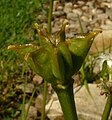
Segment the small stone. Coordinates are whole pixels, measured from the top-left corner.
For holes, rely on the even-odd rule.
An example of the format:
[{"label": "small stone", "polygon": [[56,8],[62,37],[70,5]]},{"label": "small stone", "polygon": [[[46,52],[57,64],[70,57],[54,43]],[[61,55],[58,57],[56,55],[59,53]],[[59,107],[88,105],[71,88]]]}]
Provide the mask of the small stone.
[{"label": "small stone", "polygon": [[66,36],[68,38],[73,38],[75,33],[73,32],[69,32],[71,33],[67,33]]},{"label": "small stone", "polygon": [[43,80],[43,78],[37,74],[37,76],[36,74],[33,78],[33,82],[36,84],[41,84]]},{"label": "small stone", "polygon": [[77,14],[72,13],[68,13],[67,15],[67,19],[73,20],[77,20],[78,16]]},{"label": "small stone", "polygon": [[97,9],[96,12],[96,14],[102,14],[103,13],[103,9]]},{"label": "small stone", "polygon": [[72,11],[72,8],[70,8],[64,7],[64,12],[67,14]]},{"label": "small stone", "polygon": [[93,8],[93,1],[89,1],[85,4],[91,8]]},{"label": "small stone", "polygon": [[65,14],[63,11],[54,11],[53,14],[54,17],[59,17]]},{"label": "small stone", "polygon": [[[53,93],[50,100],[46,105],[46,111],[49,111],[47,115],[50,120],[52,120],[57,119],[55,118],[63,115],[63,112],[62,112],[60,104],[56,94],[55,92],[54,95]],[[50,109],[49,110],[49,108],[50,108]]]},{"label": "small stone", "polygon": [[112,25],[112,21],[108,19],[106,19],[105,23],[109,25]]},{"label": "small stone", "polygon": [[[36,107],[32,106],[30,106],[29,109],[27,119],[28,120],[32,119],[30,118],[36,119],[37,115],[37,111]],[[27,111],[28,107],[29,104],[27,104],[29,103],[25,104],[25,111]]]},{"label": "small stone", "polygon": [[88,16],[82,16],[81,19],[82,20],[85,22],[89,22],[89,20]]},{"label": "small stone", "polygon": [[94,15],[96,14],[96,10],[98,9],[94,8],[93,8],[91,12],[92,12],[93,16]]},{"label": "small stone", "polygon": [[57,9],[58,11],[62,11],[63,10],[63,6],[58,6]]},{"label": "small stone", "polygon": [[[100,90],[97,86],[96,84],[88,84],[90,92],[93,97],[93,99],[87,91],[86,87],[84,86],[77,92],[76,92],[75,96],[75,100],[78,113],[79,118],[81,117],[82,119],[81,120],[83,119],[88,120],[100,120],[101,118],[102,113],[106,102],[106,100],[105,96],[100,96]],[[77,89],[74,89],[74,93],[75,91]]]},{"label": "small stone", "polygon": [[21,89],[23,92],[25,90],[26,93],[32,93],[34,88],[34,85],[31,83],[27,83],[26,85],[22,84],[21,84],[17,86],[16,85],[17,89]]},{"label": "small stone", "polygon": [[83,6],[82,9],[84,12],[88,12],[89,10],[88,6]]},{"label": "small stone", "polygon": [[53,4],[53,11],[56,11],[57,7],[58,1],[54,1]]},{"label": "small stone", "polygon": [[80,6],[84,5],[86,3],[84,1],[78,0],[77,2],[79,5]]},{"label": "small stone", "polygon": [[42,108],[43,100],[43,95],[41,94],[39,94],[35,101],[35,106],[38,111],[41,112]]},{"label": "small stone", "polygon": [[70,8],[72,8],[73,5],[72,2],[67,2],[69,3],[65,3],[65,7]]},{"label": "small stone", "polygon": [[102,7],[112,8],[112,1],[111,3],[103,2],[101,4]]},{"label": "small stone", "polygon": [[110,47],[110,44],[112,47],[111,43],[112,37],[112,30],[109,30],[109,26],[111,29],[112,27],[111,25],[101,25],[101,28],[106,30],[101,31],[103,32],[99,34],[95,37],[95,38],[90,50],[90,53],[95,54],[99,51],[99,52],[103,52],[103,50],[105,50]]},{"label": "small stone", "polygon": [[104,20],[108,19],[108,15],[107,15],[104,13],[100,14],[98,14],[97,17],[99,19]]},{"label": "small stone", "polygon": [[69,27],[71,29],[73,29],[77,26],[74,24],[70,24]]},{"label": "small stone", "polygon": [[106,13],[105,13],[110,19],[111,21],[112,19],[112,8],[110,9],[106,9]]},{"label": "small stone", "polygon": [[70,1],[69,3],[65,3],[64,11],[66,14],[72,11],[72,3]]},{"label": "small stone", "polygon": [[47,18],[46,17],[45,15],[38,15],[37,19],[42,22],[44,21],[45,22]]},{"label": "small stone", "polygon": [[75,9],[71,10],[74,11],[72,12],[80,16],[82,15],[82,13],[81,9]]},{"label": "small stone", "polygon": [[74,3],[73,8],[78,8],[79,7],[76,3],[75,5]]}]

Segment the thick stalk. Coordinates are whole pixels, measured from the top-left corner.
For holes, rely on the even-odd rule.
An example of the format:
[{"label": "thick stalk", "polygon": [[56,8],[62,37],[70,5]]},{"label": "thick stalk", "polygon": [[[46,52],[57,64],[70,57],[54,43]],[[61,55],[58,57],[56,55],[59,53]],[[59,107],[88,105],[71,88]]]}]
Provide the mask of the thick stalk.
[{"label": "thick stalk", "polygon": [[78,117],[77,116],[75,104],[73,92],[73,81],[72,83],[68,85],[64,85],[59,87],[53,87],[56,92],[58,96],[59,101],[61,105],[62,110],[64,115],[65,120],[78,120]]},{"label": "thick stalk", "polygon": [[108,120],[112,106],[112,94],[111,92],[109,96],[108,96],[106,104],[103,112],[102,119],[103,120]]}]

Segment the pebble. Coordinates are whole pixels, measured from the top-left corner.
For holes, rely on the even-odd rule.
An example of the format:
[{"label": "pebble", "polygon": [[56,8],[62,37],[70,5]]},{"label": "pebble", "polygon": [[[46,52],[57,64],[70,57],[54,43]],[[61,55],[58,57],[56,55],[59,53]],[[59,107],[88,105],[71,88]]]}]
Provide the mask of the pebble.
[{"label": "pebble", "polygon": [[54,11],[53,14],[53,16],[57,17],[62,16],[65,14],[64,11]]},{"label": "pebble", "polygon": [[72,6],[74,5],[70,2],[66,3],[65,4],[64,11],[66,14],[72,11]]},{"label": "pebble", "polygon": [[69,12],[72,12],[72,8],[70,8],[64,7],[64,11],[67,15]]},{"label": "pebble", "polygon": [[89,10],[88,6],[83,6],[82,9],[82,11],[87,13]]},{"label": "pebble", "polygon": [[105,13],[103,11],[103,9],[98,8],[96,11],[96,15],[99,14]]},{"label": "pebble", "polygon": [[73,5],[72,2],[67,2],[69,3],[65,3],[65,7],[68,8],[72,8]]},{"label": "pebble", "polygon": [[43,80],[44,79],[40,76],[36,74],[33,78],[34,85],[35,84],[41,84]]},{"label": "pebble", "polygon": [[45,15],[38,15],[37,21],[38,20],[42,22],[45,22],[47,18],[46,17]]},{"label": "pebble", "polygon": [[23,92],[25,88],[25,92],[28,93],[32,93],[34,88],[34,85],[31,83],[27,83],[25,87],[24,88],[24,84],[21,84],[17,86],[17,89],[21,89]]},{"label": "pebble", "polygon": [[71,10],[74,11],[72,12],[80,16],[82,15],[82,13],[81,9],[75,9]]},{"label": "pebble", "polygon": [[108,16],[103,13],[98,15],[97,16],[98,21],[99,20],[103,20],[101,22],[102,24],[105,23],[106,20],[108,20]]},{"label": "pebble", "polygon": [[112,8],[112,3],[102,2],[101,6],[104,7]]},{"label": "pebble", "polygon": [[63,6],[59,6],[58,5],[57,10],[62,11],[63,10]]},{"label": "pebble", "polygon": [[93,1],[89,1],[85,4],[90,8],[93,8]]},{"label": "pebble", "polygon": [[[30,106],[29,109],[28,113],[27,120],[31,120],[32,118],[35,119],[37,118],[37,111],[36,107],[32,106]],[[27,111],[29,104],[27,104],[29,103],[25,104],[25,111]]]},{"label": "pebble", "polygon": [[[52,31],[53,29],[53,33],[58,31],[59,30],[62,23],[63,23],[64,19],[67,19],[70,24],[71,27],[70,30],[72,33],[72,30],[77,31],[79,26],[76,26],[78,20],[78,16],[77,16],[78,14],[81,20],[84,24],[84,28],[87,29],[86,31],[94,29],[95,27],[100,28],[112,29],[111,27],[112,21],[112,0],[105,0],[99,1],[101,0],[93,1],[88,1],[78,0],[78,1],[73,3],[71,2],[60,3],[56,1],[55,3],[54,1],[55,7],[54,5],[53,18],[54,18],[52,26],[53,26]],[[42,21],[46,19],[45,16],[42,18],[42,15],[39,15],[38,18],[41,22]],[[74,21],[71,23],[69,22]],[[97,3],[98,1],[98,5]],[[88,27],[85,27],[86,26]]]},{"label": "pebble", "polygon": [[75,21],[73,20],[77,20],[78,16],[77,14],[72,13],[68,13],[67,15],[67,19]]},{"label": "pebble", "polygon": [[75,5],[74,3],[73,8],[78,8],[79,7],[76,3]]},{"label": "pebble", "polygon": [[107,24],[109,25],[103,24],[102,23],[101,28],[104,30],[112,30],[112,25]]},{"label": "pebble", "polygon": [[79,4],[77,5],[81,6],[85,4],[85,2],[80,0],[76,2]]},{"label": "pebble", "polygon": [[108,19],[106,19],[105,23],[109,25],[112,25],[112,21]]},{"label": "pebble", "polygon": [[88,16],[82,16],[81,19],[82,20],[85,22],[89,22],[89,20]]}]

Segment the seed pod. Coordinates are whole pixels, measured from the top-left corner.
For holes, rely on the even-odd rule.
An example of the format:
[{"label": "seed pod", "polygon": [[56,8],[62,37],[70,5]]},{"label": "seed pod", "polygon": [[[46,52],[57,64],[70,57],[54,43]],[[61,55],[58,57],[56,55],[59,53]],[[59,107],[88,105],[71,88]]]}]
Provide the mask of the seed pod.
[{"label": "seed pod", "polygon": [[97,31],[89,33],[85,36],[84,36],[77,38],[70,39],[65,42],[68,44],[68,47],[72,55],[73,66],[74,70],[73,68],[73,73],[76,73],[80,68],[84,61],[85,57],[86,57],[89,50],[93,41],[94,37],[100,32],[102,31],[100,30]]},{"label": "seed pod", "polygon": [[65,78],[68,78],[68,80],[71,76],[71,72],[73,68],[72,58],[71,53],[68,48],[67,44],[64,42],[60,42],[57,46],[58,50],[62,57],[64,65],[64,68]]}]

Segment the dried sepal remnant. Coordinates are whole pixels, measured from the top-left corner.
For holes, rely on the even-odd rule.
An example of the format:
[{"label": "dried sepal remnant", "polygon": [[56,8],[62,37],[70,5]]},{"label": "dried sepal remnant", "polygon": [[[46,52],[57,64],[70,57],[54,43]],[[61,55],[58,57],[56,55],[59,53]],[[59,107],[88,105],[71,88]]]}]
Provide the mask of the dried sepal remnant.
[{"label": "dried sepal remnant", "polygon": [[32,52],[38,49],[39,47],[35,45],[31,44],[26,44],[22,45],[12,45],[8,46],[9,51],[10,50],[14,50],[17,51],[21,56],[22,54],[22,57],[26,60],[27,60],[31,52]]}]

